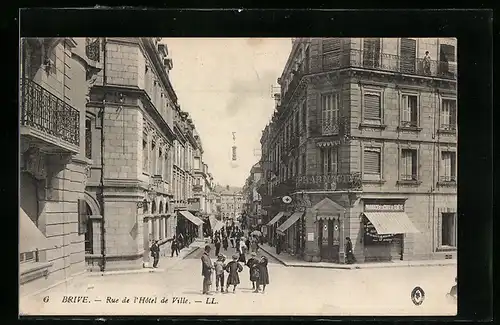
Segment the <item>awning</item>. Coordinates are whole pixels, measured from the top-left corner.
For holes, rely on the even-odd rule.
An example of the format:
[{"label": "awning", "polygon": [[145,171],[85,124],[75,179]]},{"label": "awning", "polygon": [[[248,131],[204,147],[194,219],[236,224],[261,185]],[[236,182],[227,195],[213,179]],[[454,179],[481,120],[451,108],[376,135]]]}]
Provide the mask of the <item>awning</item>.
[{"label": "awning", "polygon": [[413,224],[406,213],[402,212],[365,212],[364,214],[373,225],[375,228],[378,234],[382,235],[387,234],[419,233],[420,232]]},{"label": "awning", "polygon": [[277,228],[277,232],[280,233],[284,233],[284,231],[285,231],[302,217],[303,213],[304,212],[295,212],[282,224]]},{"label": "awning", "polygon": [[43,233],[41,232],[22,208],[20,208],[19,227],[19,252],[22,253],[48,249],[53,247]]},{"label": "awning", "polygon": [[220,231],[224,226],[225,228],[225,224],[222,222],[218,220],[216,220],[216,223],[214,227],[212,228],[214,232],[216,231]]},{"label": "awning", "polygon": [[275,215],[275,217],[266,225],[271,225],[275,224],[278,220],[282,218],[284,214],[284,212],[279,212],[279,213]]},{"label": "awning", "polygon": [[187,219],[197,226],[199,226],[203,224],[204,222],[200,219],[192,214],[188,211],[184,210],[179,211],[181,215],[182,215]]}]

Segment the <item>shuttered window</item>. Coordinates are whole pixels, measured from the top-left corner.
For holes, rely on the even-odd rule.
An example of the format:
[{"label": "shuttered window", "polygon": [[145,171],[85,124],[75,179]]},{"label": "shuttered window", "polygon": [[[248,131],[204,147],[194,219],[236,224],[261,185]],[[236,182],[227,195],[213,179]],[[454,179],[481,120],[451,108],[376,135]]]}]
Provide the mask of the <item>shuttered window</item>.
[{"label": "shuttered window", "polygon": [[456,181],[456,153],[454,152],[442,152],[441,163],[441,181]]},{"label": "shuttered window", "polygon": [[413,149],[403,149],[401,152],[401,180],[409,181],[418,179],[417,176],[417,151]]},{"label": "shuttered window", "polygon": [[147,135],[148,134],[143,133],[143,145],[142,149],[143,157],[143,172],[145,173],[149,173],[149,169],[148,154]]},{"label": "shuttered window", "polygon": [[367,120],[380,120],[381,118],[381,99],[380,95],[376,94],[364,94],[364,119]]},{"label": "shuttered window", "polygon": [[379,68],[380,64],[380,55],[381,45],[380,38],[364,38],[363,43],[363,67],[368,68]]},{"label": "shuttered window", "polygon": [[402,38],[400,44],[401,45],[400,52],[400,68],[402,73],[415,73],[416,63],[416,40],[406,38]]},{"label": "shuttered window", "polygon": [[364,174],[375,174],[380,175],[381,171],[381,153],[379,148],[365,148],[364,153],[363,159],[364,163]]},{"label": "shuttered window", "polygon": [[321,165],[322,174],[336,174],[338,171],[338,151],[336,147],[331,147],[327,148],[324,148],[320,149],[320,153]]},{"label": "shuttered window", "polygon": [[340,67],[341,57],[341,40],[337,38],[333,38],[329,39],[324,39],[322,44],[323,60],[323,68],[336,68]]},{"label": "shuttered window", "polygon": [[338,94],[327,94],[322,96],[322,134],[325,135],[337,134],[338,130],[337,123],[338,125],[339,103],[339,98]]},{"label": "shuttered window", "polygon": [[402,95],[402,104],[401,102],[402,110],[402,116],[401,118],[402,126],[411,126],[415,127],[419,124],[417,123],[418,119],[418,97],[415,95]]},{"label": "shuttered window", "polygon": [[439,73],[442,75],[447,76],[454,73],[454,67],[453,63],[456,61],[455,58],[455,47],[451,45],[445,44],[441,44],[440,46]]},{"label": "shuttered window", "polygon": [[451,99],[444,99],[442,100],[441,111],[441,129],[448,130],[455,130],[456,122],[456,101]]}]

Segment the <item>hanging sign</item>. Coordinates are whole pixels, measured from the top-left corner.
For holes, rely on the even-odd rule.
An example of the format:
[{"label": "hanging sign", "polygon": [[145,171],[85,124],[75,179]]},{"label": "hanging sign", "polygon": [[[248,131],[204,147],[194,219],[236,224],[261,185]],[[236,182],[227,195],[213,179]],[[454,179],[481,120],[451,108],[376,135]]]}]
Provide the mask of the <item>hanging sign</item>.
[{"label": "hanging sign", "polygon": [[307,236],[307,240],[311,242],[314,241],[314,233],[308,233]]}]

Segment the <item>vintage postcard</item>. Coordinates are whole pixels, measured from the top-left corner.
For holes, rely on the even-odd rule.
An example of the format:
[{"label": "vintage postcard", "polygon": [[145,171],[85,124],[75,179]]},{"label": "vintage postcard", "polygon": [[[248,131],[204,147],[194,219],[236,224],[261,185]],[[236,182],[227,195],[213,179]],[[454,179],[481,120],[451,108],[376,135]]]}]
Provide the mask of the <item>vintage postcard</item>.
[{"label": "vintage postcard", "polygon": [[45,37],[20,39],[20,152],[19,265],[20,315],[205,315],[305,315],[328,316],[457,315],[457,39],[451,38],[196,38]]}]

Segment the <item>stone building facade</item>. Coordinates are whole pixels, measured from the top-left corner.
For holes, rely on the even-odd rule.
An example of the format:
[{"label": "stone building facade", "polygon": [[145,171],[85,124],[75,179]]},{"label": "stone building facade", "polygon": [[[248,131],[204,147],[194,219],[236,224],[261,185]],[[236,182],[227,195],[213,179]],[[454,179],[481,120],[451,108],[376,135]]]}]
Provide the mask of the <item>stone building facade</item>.
[{"label": "stone building facade", "polygon": [[101,69],[101,64],[93,57],[85,38],[30,38],[21,40],[20,121],[20,241],[20,296],[61,283],[85,271],[85,254],[84,250],[85,216],[81,208],[85,198],[85,186],[88,168],[92,161],[85,156],[85,131],[84,127],[86,95],[89,77]]},{"label": "stone building facade", "polygon": [[93,160],[86,189],[87,206],[89,219],[86,241],[86,259],[89,270],[108,270],[148,266],[150,257],[149,248],[154,240],[158,240],[162,251],[176,233],[179,217],[176,212],[180,205],[187,206],[190,177],[188,156],[193,144],[189,136],[194,127],[187,114],[181,110],[169,77],[173,64],[168,55],[168,47],[158,39],[146,38],[96,38],[103,68],[92,80],[92,86],[87,104],[86,137],[89,149],[86,154]]},{"label": "stone building facade", "polygon": [[[291,53],[280,80],[281,92],[271,124],[265,131],[261,143],[267,184],[260,189],[267,200],[273,200],[268,213],[277,217],[269,221],[271,235],[280,234],[284,248],[309,260],[344,262],[345,236],[352,239],[355,257],[361,262],[393,260],[451,258],[456,256],[457,222],[456,207],[457,115],[456,92],[456,39],[420,39],[372,38],[314,39],[295,39]],[[282,203],[283,196],[291,196],[292,203]]]}]

